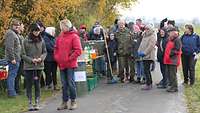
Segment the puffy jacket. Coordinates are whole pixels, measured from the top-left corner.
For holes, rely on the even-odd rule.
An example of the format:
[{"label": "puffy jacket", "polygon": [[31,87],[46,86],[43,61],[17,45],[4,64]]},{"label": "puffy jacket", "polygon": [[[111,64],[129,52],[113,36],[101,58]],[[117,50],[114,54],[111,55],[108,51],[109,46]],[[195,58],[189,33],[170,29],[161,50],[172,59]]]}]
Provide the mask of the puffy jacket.
[{"label": "puffy jacket", "polygon": [[182,46],[182,50],[183,54],[188,55],[192,55],[194,52],[199,53],[200,51],[200,40],[198,35],[194,33],[190,35],[188,35],[184,34],[181,38]]},{"label": "puffy jacket", "polygon": [[76,68],[78,66],[77,61],[78,56],[82,55],[81,54],[81,50],[82,50],[80,39],[78,35],[75,31],[66,31],[68,32],[63,32],[57,37],[54,51],[54,57],[56,61],[57,62],[60,69],[63,70],[69,68]]},{"label": "puffy jacket", "polygon": [[181,40],[177,37],[177,38],[172,39],[174,40],[168,40],[165,51],[164,56],[164,64],[172,65],[176,65],[176,66],[180,65],[181,55],[182,51],[181,53]]}]

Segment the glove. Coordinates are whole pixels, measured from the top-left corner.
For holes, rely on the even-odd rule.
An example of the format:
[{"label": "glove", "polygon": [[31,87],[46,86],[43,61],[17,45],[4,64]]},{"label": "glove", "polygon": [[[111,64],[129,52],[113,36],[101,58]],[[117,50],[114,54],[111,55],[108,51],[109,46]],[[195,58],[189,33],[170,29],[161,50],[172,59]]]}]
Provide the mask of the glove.
[{"label": "glove", "polygon": [[114,51],[113,56],[116,56],[118,54],[115,52]]},{"label": "glove", "polygon": [[138,56],[143,57],[145,56],[145,53],[141,51],[139,53],[138,51]]},{"label": "glove", "polygon": [[194,60],[195,60],[199,59],[200,55],[200,52],[199,54],[195,54],[194,56]]}]

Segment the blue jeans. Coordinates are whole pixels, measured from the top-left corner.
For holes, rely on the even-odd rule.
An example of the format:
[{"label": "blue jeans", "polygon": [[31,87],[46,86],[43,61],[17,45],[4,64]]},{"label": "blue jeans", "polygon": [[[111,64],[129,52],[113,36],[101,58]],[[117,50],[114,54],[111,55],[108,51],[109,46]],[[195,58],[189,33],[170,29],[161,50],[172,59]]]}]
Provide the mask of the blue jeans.
[{"label": "blue jeans", "polygon": [[17,64],[13,64],[10,62],[8,63],[9,69],[8,73],[7,84],[8,96],[16,96],[17,95],[15,89],[15,78],[16,78],[20,63],[20,62],[15,63]]},{"label": "blue jeans", "polygon": [[137,78],[143,78],[141,77],[145,78],[144,74],[144,70],[143,61],[138,61],[136,62],[137,74]]},{"label": "blue jeans", "polygon": [[60,70],[61,81],[62,85],[62,94],[63,94],[62,96],[63,102],[67,102],[69,99],[74,100],[75,100],[77,96],[76,93],[76,86],[74,78],[74,69],[63,69],[65,70]]}]

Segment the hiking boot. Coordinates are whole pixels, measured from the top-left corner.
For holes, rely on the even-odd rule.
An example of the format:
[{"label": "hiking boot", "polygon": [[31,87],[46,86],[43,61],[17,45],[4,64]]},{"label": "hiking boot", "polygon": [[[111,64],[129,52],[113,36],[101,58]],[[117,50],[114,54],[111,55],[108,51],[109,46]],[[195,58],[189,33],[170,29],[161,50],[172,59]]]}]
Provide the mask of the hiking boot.
[{"label": "hiking boot", "polygon": [[168,87],[164,85],[159,84],[161,85],[157,85],[158,90],[159,89],[164,89]]},{"label": "hiking boot", "polygon": [[36,111],[40,109],[40,107],[38,103],[36,103],[34,107],[34,111],[35,109]]},{"label": "hiking boot", "polygon": [[77,104],[75,100],[73,101],[71,101],[70,111],[71,110],[73,110],[77,108]]},{"label": "hiking boot", "polygon": [[61,90],[56,86],[55,85],[53,89],[56,91]]},{"label": "hiking boot", "polygon": [[68,109],[68,103],[67,102],[63,102],[57,109],[57,110],[61,110]]},{"label": "hiking boot", "polygon": [[39,103],[39,99],[38,97],[35,101],[35,105],[34,108],[35,110],[39,110],[40,108]]},{"label": "hiking boot", "polygon": [[176,88],[170,87],[165,91],[170,92],[178,92],[178,89]]},{"label": "hiking boot", "polygon": [[142,79],[138,78],[137,77],[136,83],[139,84],[142,82],[140,80]]},{"label": "hiking boot", "polygon": [[184,85],[188,85],[188,83],[189,82],[185,81],[181,84]]},{"label": "hiking boot", "polygon": [[152,89],[152,85],[144,85],[142,88],[142,90],[151,90]]},{"label": "hiking boot", "polygon": [[143,78],[140,82],[141,85],[144,85],[146,82],[145,78],[144,80]]},{"label": "hiking boot", "polygon": [[31,100],[29,100],[28,111],[34,111],[34,108],[32,104]]}]

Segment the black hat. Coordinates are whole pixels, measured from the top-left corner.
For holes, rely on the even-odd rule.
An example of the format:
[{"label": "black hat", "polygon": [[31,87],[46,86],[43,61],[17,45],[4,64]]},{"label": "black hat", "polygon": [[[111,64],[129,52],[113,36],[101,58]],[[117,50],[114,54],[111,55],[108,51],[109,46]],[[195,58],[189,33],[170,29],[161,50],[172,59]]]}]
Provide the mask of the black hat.
[{"label": "black hat", "polygon": [[41,27],[45,28],[44,24],[39,20],[35,22]]},{"label": "black hat", "polygon": [[32,23],[34,24],[31,24],[29,29],[30,31],[31,32],[36,31],[40,31],[40,26],[36,23]]}]

